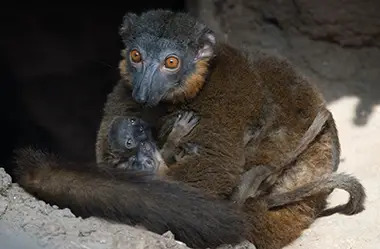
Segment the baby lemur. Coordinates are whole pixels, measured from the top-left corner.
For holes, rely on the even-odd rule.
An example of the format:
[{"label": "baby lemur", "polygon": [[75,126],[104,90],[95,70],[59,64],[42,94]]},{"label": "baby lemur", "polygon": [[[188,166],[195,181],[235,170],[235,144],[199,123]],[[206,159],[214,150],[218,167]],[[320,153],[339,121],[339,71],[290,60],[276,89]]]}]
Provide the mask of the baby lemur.
[{"label": "baby lemur", "polygon": [[178,161],[181,156],[186,152],[187,154],[196,152],[196,146],[189,145],[178,152],[179,141],[188,134],[189,134],[198,122],[198,118],[192,112],[184,112],[179,114],[177,119],[164,144],[160,153],[152,137],[151,127],[144,121],[136,117],[115,117],[111,122],[108,134],[109,151],[117,161],[113,161],[112,164],[119,168],[136,171],[148,171],[158,175],[164,175],[168,169],[166,163],[174,160]]},{"label": "baby lemur", "polygon": [[[136,180],[127,172],[128,177],[118,176],[122,169],[109,167],[95,169],[92,174],[60,163],[53,157],[29,150],[18,154],[18,163],[20,170],[18,182],[27,190],[48,201],[68,206],[78,213],[101,216],[134,224],[140,223],[156,233],[168,229],[172,231],[176,238],[194,247],[213,247],[225,243],[236,243],[246,238],[254,243],[258,249],[274,249],[283,247],[296,239],[323,212],[330,189],[312,195],[294,203],[271,209],[271,197],[298,190],[303,186],[312,186],[302,196],[307,196],[315,186],[333,182],[339,162],[340,149],[338,136],[333,117],[329,116],[321,131],[296,159],[287,164],[289,155],[297,149],[299,143],[319,112],[326,108],[324,99],[310,82],[298,73],[288,61],[259,53],[250,53],[223,43],[217,42],[212,31],[196,19],[186,14],[162,10],[153,10],[139,15],[126,13],[120,32],[125,46],[126,56],[120,63],[121,79],[108,97],[97,139],[96,150],[97,164],[111,164],[115,159],[110,151],[107,137],[110,125],[116,116],[135,117],[141,118],[151,125],[159,146],[164,144],[176,120],[176,115],[182,111],[192,111],[199,117],[199,121],[189,134],[179,141],[179,147],[190,143],[199,146],[197,153],[191,153],[170,166],[165,178],[148,180],[138,175]],[[263,193],[257,198],[249,198],[241,205],[234,205],[221,199],[230,200],[241,183],[241,176],[255,167],[269,167],[273,174],[264,179],[257,190]],[[358,181],[354,187],[361,198],[351,213],[360,212],[365,196],[363,186]]]}]

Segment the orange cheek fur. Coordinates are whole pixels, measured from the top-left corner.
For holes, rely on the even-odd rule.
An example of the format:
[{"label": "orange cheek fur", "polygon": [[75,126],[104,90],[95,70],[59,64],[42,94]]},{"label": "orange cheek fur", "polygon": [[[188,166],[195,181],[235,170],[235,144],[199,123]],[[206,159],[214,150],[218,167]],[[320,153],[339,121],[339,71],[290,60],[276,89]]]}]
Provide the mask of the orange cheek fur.
[{"label": "orange cheek fur", "polygon": [[201,60],[196,63],[195,70],[191,75],[187,77],[187,78],[182,86],[173,90],[166,98],[166,100],[172,101],[173,103],[182,102],[186,100],[186,99],[190,99],[196,96],[197,94],[202,88],[205,82],[205,80],[208,70],[208,64],[209,66],[208,60]]}]

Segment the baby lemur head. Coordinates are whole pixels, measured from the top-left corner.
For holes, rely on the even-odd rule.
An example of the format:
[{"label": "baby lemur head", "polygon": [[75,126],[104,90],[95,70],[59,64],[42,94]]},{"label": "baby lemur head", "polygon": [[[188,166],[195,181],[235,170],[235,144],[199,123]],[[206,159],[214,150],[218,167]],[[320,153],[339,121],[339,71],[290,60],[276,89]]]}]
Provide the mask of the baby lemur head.
[{"label": "baby lemur head", "polygon": [[207,73],[208,62],[213,57],[215,44],[215,36],[206,26],[190,16],[184,13],[176,13],[164,10],[154,10],[143,13],[139,16],[128,12],[124,17],[120,32],[122,38],[125,46],[125,58],[120,65],[121,75],[128,78],[132,91],[133,98],[140,103],[151,106],[157,105],[161,101],[168,101],[177,102],[194,97],[202,87]]},{"label": "baby lemur head", "polygon": [[127,156],[134,154],[138,146],[141,142],[148,141],[152,141],[152,136],[150,128],[148,124],[141,119],[134,117],[124,117],[120,116],[113,119],[110,126],[108,134],[108,142],[111,148],[110,149],[115,152],[130,152],[126,154],[129,155]]}]

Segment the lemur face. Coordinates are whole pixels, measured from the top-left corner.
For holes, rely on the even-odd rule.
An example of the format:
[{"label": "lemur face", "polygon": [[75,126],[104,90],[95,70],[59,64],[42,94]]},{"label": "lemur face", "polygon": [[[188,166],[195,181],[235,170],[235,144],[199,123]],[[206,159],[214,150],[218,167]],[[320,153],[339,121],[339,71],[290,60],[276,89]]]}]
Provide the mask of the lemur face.
[{"label": "lemur face", "polygon": [[160,101],[167,100],[172,100],[174,91],[175,92],[188,98],[188,92],[194,92],[188,89],[192,83],[187,80],[195,73],[197,73],[198,63],[209,59],[213,54],[213,47],[215,44],[215,39],[211,31],[195,20],[181,14],[164,11],[148,12],[140,16],[133,14],[128,14],[124,17],[124,21],[120,33],[123,38],[125,49],[125,69],[130,77],[132,91],[132,95],[136,102],[150,106],[156,106]]}]

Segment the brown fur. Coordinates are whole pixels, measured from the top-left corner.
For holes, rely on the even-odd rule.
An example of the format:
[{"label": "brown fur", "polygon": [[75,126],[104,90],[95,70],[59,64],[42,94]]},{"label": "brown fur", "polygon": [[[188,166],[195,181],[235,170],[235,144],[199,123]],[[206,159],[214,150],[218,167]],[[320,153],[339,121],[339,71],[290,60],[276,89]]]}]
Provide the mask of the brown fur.
[{"label": "brown fur", "polygon": [[[350,195],[349,203],[323,211],[320,216],[330,215],[336,212],[351,215],[361,212],[364,208],[363,204],[366,197],[364,188],[356,178],[345,174],[328,174],[327,176],[323,176],[314,181],[287,192],[276,194],[268,194],[263,197],[269,209],[271,209],[293,203],[324,193],[328,192],[336,188],[340,188],[346,190]],[[298,143],[296,149],[289,154],[283,164],[277,167],[273,166],[255,166],[242,175],[242,180],[238,187],[239,192],[233,194],[232,199],[242,206],[248,197],[255,198],[264,193],[275,183],[279,175],[304,152],[321,132],[332,115],[328,110],[323,108],[318,113],[311,125]],[[169,145],[172,140],[172,146],[168,146],[167,140],[161,151],[163,154],[171,153],[173,154],[179,140],[189,133],[189,129],[177,124],[173,128],[168,137]],[[159,153],[155,154],[156,160],[160,161],[163,166],[166,166]],[[162,173],[167,173],[167,170]]]},{"label": "brown fur", "polygon": [[[286,155],[287,159],[280,166],[266,165],[256,165],[242,175],[240,183],[233,195],[231,199],[239,204],[243,204],[247,198],[258,196],[269,189],[276,181],[279,175],[301,155],[321,132],[328,119],[331,117],[331,113],[324,108],[319,111],[313,122],[302,137],[295,150]],[[249,134],[249,136],[245,143],[246,145],[251,140],[256,138],[253,134]],[[289,202],[294,201],[289,198]],[[299,198],[294,198],[295,202]]]},{"label": "brown fur", "polygon": [[208,60],[203,59],[197,62],[195,67],[196,67],[195,71],[187,78],[183,87],[177,88],[173,91],[169,93],[166,99],[174,103],[183,102],[188,99],[190,99],[196,96],[196,95],[203,86],[208,72],[208,67],[209,65]]},{"label": "brown fur", "polygon": [[[297,148],[298,143],[312,123],[319,110],[324,107],[325,103],[319,92],[304,78],[298,74],[286,60],[262,55],[258,53],[253,55],[251,60],[237,50],[226,45],[220,45],[216,51],[216,57],[210,62],[212,69],[203,87],[198,89],[198,94],[186,103],[173,105],[161,104],[159,106],[166,108],[166,114],[156,123],[159,131],[173,122],[171,116],[181,110],[192,110],[200,116],[199,124],[195,128],[182,142],[189,142],[202,145],[198,155],[194,155],[170,167],[169,176],[174,179],[185,182],[220,198],[230,198],[234,188],[239,185],[239,176],[256,165],[282,165],[287,160],[286,156]],[[249,238],[259,249],[280,248],[298,238],[304,229],[310,226],[326,205],[326,199],[330,191],[326,191],[305,200],[270,211],[263,200],[248,200],[243,209],[249,217],[252,226]],[[336,170],[340,150],[338,137],[333,118],[331,116],[326,125],[318,136],[290,167],[280,174],[270,191],[275,194],[293,190]],[[128,89],[127,84],[119,84],[108,98],[106,109],[122,109],[124,114],[128,116],[131,111],[127,108],[120,108],[120,104],[113,99],[122,88]],[[133,103],[132,97],[124,94],[123,98],[116,96],[124,105]],[[198,77],[186,79],[193,95],[196,84],[192,81]],[[98,145],[104,141],[101,128],[98,137]],[[246,137],[247,129],[252,133],[252,139],[247,142]],[[102,125],[104,126],[110,113],[106,112]],[[98,146],[97,155],[103,153]],[[140,112],[147,111],[140,108]]]}]

